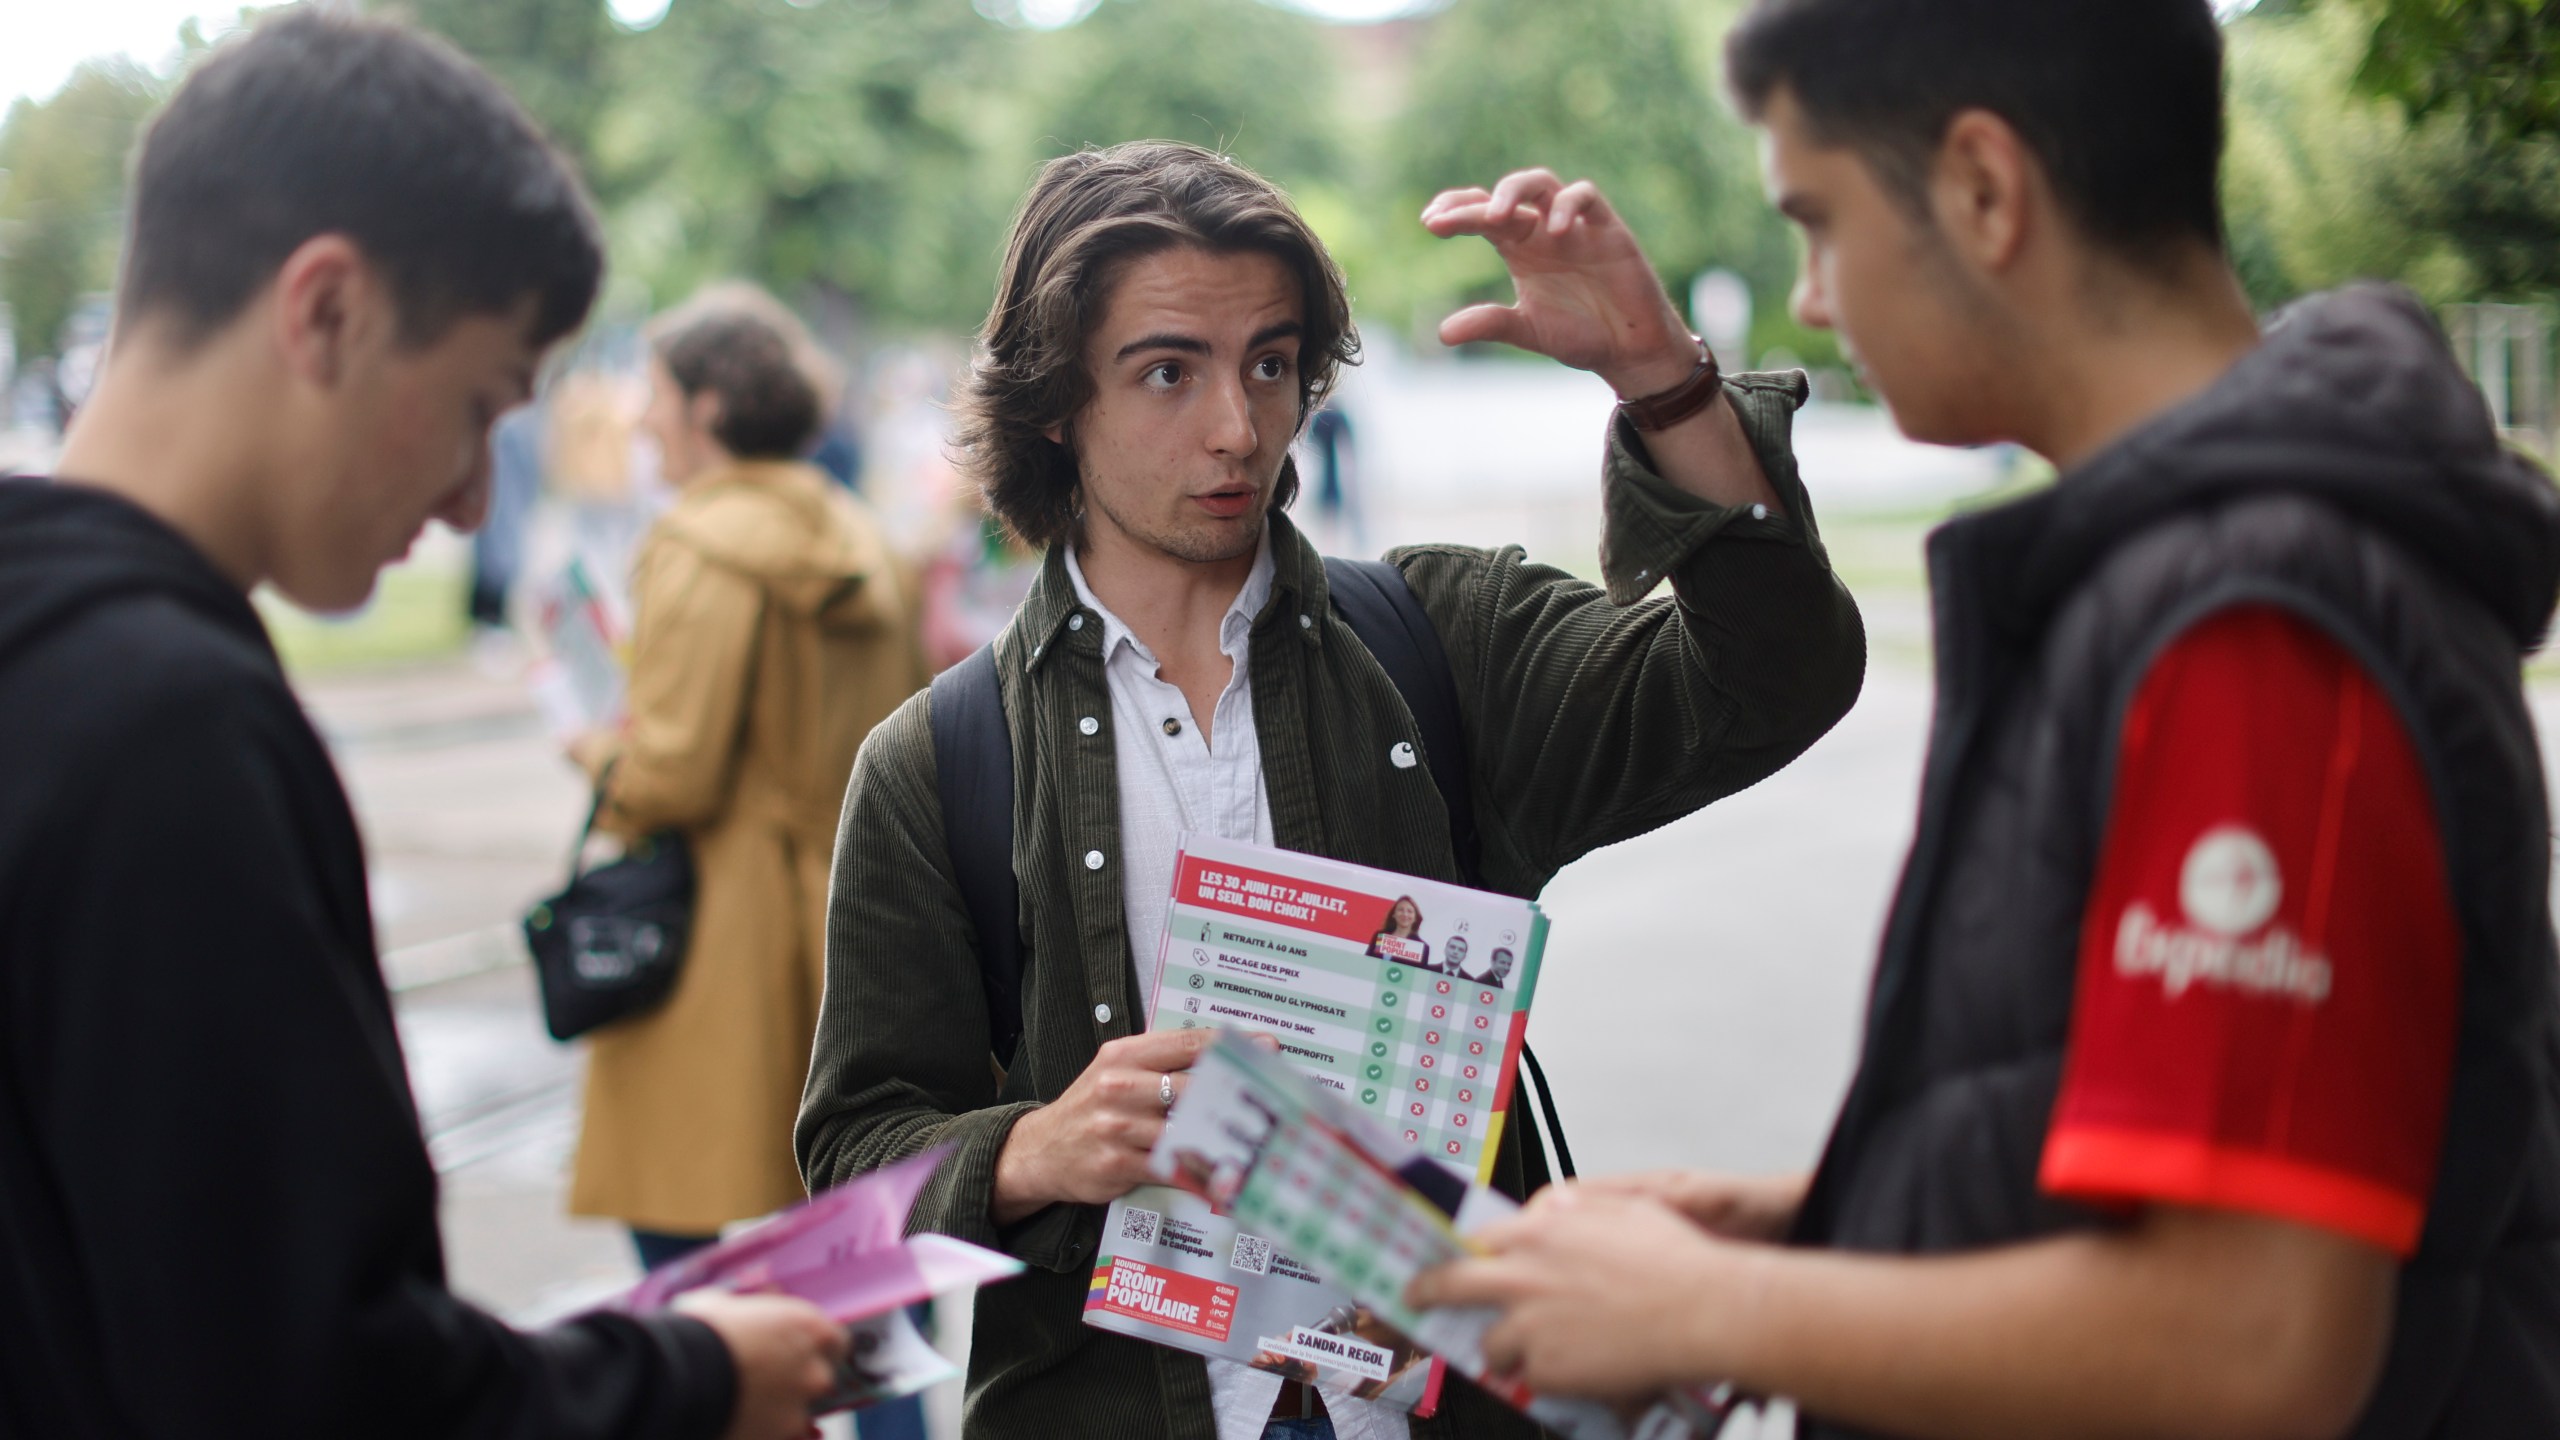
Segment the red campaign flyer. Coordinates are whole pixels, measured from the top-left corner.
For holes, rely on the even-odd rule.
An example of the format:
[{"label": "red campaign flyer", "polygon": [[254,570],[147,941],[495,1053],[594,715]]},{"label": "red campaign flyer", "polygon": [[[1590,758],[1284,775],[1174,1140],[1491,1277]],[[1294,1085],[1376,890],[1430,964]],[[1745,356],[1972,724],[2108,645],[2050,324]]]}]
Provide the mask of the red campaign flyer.
[{"label": "red campaign flyer", "polygon": [[[1454,1187],[1489,1176],[1507,1110],[1548,922],[1532,901],[1251,844],[1192,836],[1179,850],[1150,1028],[1222,1027],[1274,1037],[1283,1059],[1429,1158]],[[1431,1413],[1439,1372],[1410,1342],[1387,1334],[1339,1282],[1328,1259],[1241,1225],[1197,1194],[1172,1186],[1145,1186],[1111,1206],[1084,1316],[1089,1325],[1324,1383],[1354,1395]]]}]

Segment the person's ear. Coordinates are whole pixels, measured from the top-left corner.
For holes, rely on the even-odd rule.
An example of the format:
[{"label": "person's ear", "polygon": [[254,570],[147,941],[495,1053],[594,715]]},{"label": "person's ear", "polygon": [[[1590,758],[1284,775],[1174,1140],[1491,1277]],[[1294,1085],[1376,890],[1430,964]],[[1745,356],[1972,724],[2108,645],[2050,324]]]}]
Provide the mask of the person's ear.
[{"label": "person's ear", "polygon": [[1988,110],[1970,109],[1958,113],[1948,125],[1930,179],[1930,202],[1939,230],[1953,250],[1980,271],[1995,274],[2006,270],[2020,254],[2033,224],[2037,174],[2029,148],[2009,123]]},{"label": "person's ear", "polygon": [[290,371],[323,390],[337,386],[360,350],[381,342],[383,329],[397,325],[388,290],[359,247],[345,235],[332,233],[311,237],[285,258],[274,283],[276,338]]}]

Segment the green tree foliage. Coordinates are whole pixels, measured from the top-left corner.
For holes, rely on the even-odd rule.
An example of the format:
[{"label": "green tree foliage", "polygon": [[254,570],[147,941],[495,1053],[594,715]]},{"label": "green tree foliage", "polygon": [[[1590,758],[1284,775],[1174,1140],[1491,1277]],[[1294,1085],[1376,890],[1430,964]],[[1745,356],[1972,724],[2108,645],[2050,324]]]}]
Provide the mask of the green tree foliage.
[{"label": "green tree foliage", "polygon": [[788,293],[811,293],[892,319],[929,324],[967,323],[984,305],[1007,202],[992,195],[983,162],[992,142],[984,97],[1010,87],[1001,63],[1009,36],[951,0],[827,0],[804,8],[783,0],[678,0],[663,24],[620,43],[616,102],[600,124],[595,149],[599,188],[612,199],[617,264],[647,280],[660,303],[711,276],[744,273]]},{"label": "green tree foliage", "polygon": [[[1718,43],[1741,0],[1459,0],[1405,32],[1337,32],[1266,0],[1105,0],[1082,22],[1051,33],[994,24],[969,0],[675,0],[661,24],[634,34],[613,23],[602,0],[405,0],[405,9],[491,66],[580,161],[603,206],[625,304],[662,305],[715,275],[752,276],[840,326],[966,328],[982,316],[1007,219],[1037,163],[1083,145],[1156,135],[1216,146],[1287,184],[1343,262],[1366,326],[1420,336],[1455,305],[1508,293],[1489,246],[1432,241],[1414,221],[1429,194],[1533,163],[1598,180],[1637,229],[1677,295],[1708,265],[1740,270],[1758,298],[1755,349],[1785,346],[1820,364],[1837,352],[1786,319],[1796,246],[1760,194],[1754,141],[1717,94]],[[2560,294],[2560,137],[2552,117],[2558,0],[2264,0],[2232,29],[2229,203],[2235,252],[2253,295],[2267,304],[2362,273],[2405,279],[2436,300]],[[111,281],[124,155],[163,82],[129,65],[92,66],[51,102],[16,106],[0,129],[0,275],[27,353],[48,353],[75,297]]]},{"label": "green tree foliage", "polygon": [[1046,103],[1038,110],[1036,145],[1043,157],[1137,139],[1180,139],[1220,151],[1282,182],[1319,180],[1337,172],[1345,159],[1335,123],[1332,62],[1316,21],[1252,0],[1105,0],[1088,19],[1066,31],[1021,38],[1034,72],[1050,78]]},{"label": "green tree foliage", "polygon": [[55,354],[64,324],[82,294],[106,289],[112,283],[122,220],[126,160],[143,120],[160,99],[161,86],[153,76],[126,60],[83,64],[56,95],[41,103],[20,99],[0,124],[0,296],[13,310],[19,354],[30,356]]},{"label": "green tree foliage", "polygon": [[2560,137],[2503,138],[2445,112],[2414,120],[2401,101],[2364,95],[2356,83],[2375,23],[2369,12],[2334,3],[2279,13],[2264,8],[2231,28],[2231,140],[2226,163],[2225,194],[2234,254],[2254,300],[2267,305],[2364,275],[2403,280],[2433,301],[2523,298],[2560,291]]},{"label": "green tree foliage", "polygon": [[1450,186],[1487,185],[1508,170],[1532,164],[1597,182],[1634,229],[1677,295],[1696,271],[1716,264],[1737,269],[1751,279],[1766,311],[1784,295],[1793,261],[1789,240],[1760,197],[1753,143],[1709,82],[1714,57],[1671,0],[1622,0],[1605,6],[1537,0],[1463,0],[1432,29],[1419,60],[1410,107],[1390,133],[1392,204],[1388,209],[1411,280],[1400,300],[1428,311],[1451,301],[1504,296],[1502,268],[1486,246],[1436,247],[1409,224],[1428,196]]},{"label": "green tree foliage", "polygon": [[610,97],[611,48],[618,32],[600,0],[409,0],[405,11],[420,24],[443,35],[481,61],[572,156],[591,167],[594,133]]},{"label": "green tree foliage", "polygon": [[2444,114],[2461,118],[2487,139],[2560,138],[2560,4],[2550,0],[2360,0],[2378,13],[2357,79],[2369,92],[2401,100],[2418,119]]}]

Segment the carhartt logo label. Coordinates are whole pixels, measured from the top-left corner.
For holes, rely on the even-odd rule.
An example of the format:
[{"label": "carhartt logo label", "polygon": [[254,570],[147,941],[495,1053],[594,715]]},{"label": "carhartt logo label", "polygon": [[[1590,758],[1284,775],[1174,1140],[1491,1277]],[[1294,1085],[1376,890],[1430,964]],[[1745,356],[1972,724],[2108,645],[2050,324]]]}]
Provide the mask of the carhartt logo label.
[{"label": "carhartt logo label", "polygon": [[1398,742],[1390,749],[1390,758],[1393,765],[1400,769],[1411,769],[1418,763],[1418,757],[1412,745],[1406,742]]},{"label": "carhartt logo label", "polygon": [[2189,923],[2221,935],[2236,937],[2253,932],[2272,918],[2282,898],[2282,881],[2272,850],[2253,832],[2241,826],[2224,826],[2208,832],[2195,843],[2185,860],[2181,872],[2180,899]]},{"label": "carhartt logo label", "polygon": [[2243,826],[2222,826],[2199,837],[2181,866],[2179,899],[2185,925],[2165,921],[2148,903],[2137,901],[2126,907],[2118,927],[2114,962],[2119,973],[2129,978],[2159,977],[2164,993],[2173,1000],[2194,985],[2291,998],[2315,1006],[2326,999],[2334,982],[2331,961],[2282,925],[2270,925],[2283,898],[2282,876],[2273,852],[2258,835]]}]

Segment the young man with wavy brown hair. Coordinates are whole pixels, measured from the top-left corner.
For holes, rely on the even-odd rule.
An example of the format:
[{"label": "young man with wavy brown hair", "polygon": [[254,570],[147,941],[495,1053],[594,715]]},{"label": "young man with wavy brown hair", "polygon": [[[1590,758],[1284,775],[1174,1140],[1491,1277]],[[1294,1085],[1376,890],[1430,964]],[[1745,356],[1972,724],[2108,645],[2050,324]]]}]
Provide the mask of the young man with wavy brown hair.
[{"label": "young man with wavy brown hair", "polygon": [[[1330,605],[1324,565],[1288,519],[1291,442],[1357,348],[1340,273],[1280,190],[1227,159],[1186,145],[1143,143],[1061,158],[1042,171],[1022,211],[961,405],[968,461],[999,517],[1049,550],[1042,576],[993,651],[1018,788],[1012,853],[1026,966],[1018,1047],[991,1054],[990,1008],[939,810],[931,695],[913,699],[874,734],[855,766],[837,848],[826,996],[798,1137],[805,1177],[822,1187],[937,1143],[958,1147],[918,1206],[918,1224],[1010,1250],[1033,1271],[979,1300],[968,1407],[971,1436],[1250,1439],[1263,1435],[1404,1436],[1404,1414],[1081,1325],[1104,1206],[1136,1185],[1170,1097],[1209,1031],[1150,1031],[1146,1012],[1179,833],[1196,830],[1453,880],[1461,875],[1446,802],[1415,755],[1416,723],[1387,675]],[[1510,264],[1519,303],[1469,309],[1443,325],[1446,341],[1507,341],[1598,373],[1629,401],[1609,425],[1603,469],[1605,590],[1504,550],[1418,545],[1387,557],[1428,616],[1455,683],[1486,886],[1530,896],[1571,859],[1675,819],[1782,767],[1847,710],[1864,674],[1859,617],[1826,562],[1787,446],[1801,377],[1718,377],[1630,234],[1593,187],[1533,170],[1437,198],[1423,218],[1436,235],[1486,237]],[[1463,1386],[1417,1435],[1527,1435],[1533,1426]],[[1545,1159],[1512,1128],[1497,1173],[1514,1194],[1545,1180]]]}]

